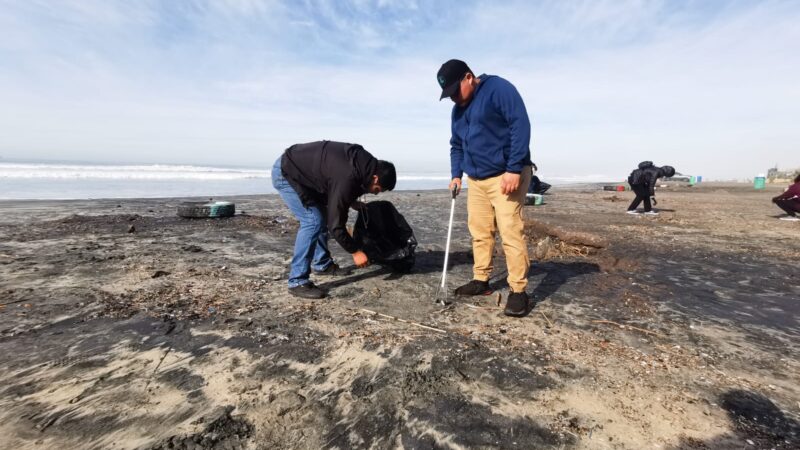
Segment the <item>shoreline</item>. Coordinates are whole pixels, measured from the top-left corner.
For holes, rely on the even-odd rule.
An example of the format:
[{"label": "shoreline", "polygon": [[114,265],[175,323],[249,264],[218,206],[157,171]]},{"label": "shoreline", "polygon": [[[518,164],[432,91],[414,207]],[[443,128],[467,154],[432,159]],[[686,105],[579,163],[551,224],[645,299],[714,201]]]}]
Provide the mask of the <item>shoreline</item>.
[{"label": "shoreline", "polygon": [[[29,202],[55,202],[108,201],[170,200],[201,201],[211,198],[220,199],[218,198],[234,199],[239,198],[250,199],[268,195],[277,195],[274,191],[255,194],[195,195],[191,196],[125,197],[70,198],[0,198],[0,203]],[[668,182],[659,184],[665,184],[671,189],[687,189],[702,190],[706,189],[741,188],[753,187],[752,182],[710,181],[705,181],[692,186],[683,182]],[[581,191],[602,190],[603,186],[616,185],[627,185],[627,181],[611,181],[607,182],[588,182],[561,184],[553,184],[551,190],[545,195],[550,195],[555,191]],[[441,192],[447,192],[447,188],[433,188],[431,189],[402,189],[393,191],[393,193],[407,193],[411,194]],[[787,186],[783,183],[767,183],[764,192],[779,192]],[[467,191],[469,187],[465,187],[463,191]]]}]

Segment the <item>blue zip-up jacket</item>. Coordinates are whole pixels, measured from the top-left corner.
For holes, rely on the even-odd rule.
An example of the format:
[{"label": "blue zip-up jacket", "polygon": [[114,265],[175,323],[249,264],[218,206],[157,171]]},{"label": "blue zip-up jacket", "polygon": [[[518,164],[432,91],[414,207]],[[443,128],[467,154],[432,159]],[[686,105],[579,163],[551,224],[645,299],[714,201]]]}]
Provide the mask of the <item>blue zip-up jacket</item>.
[{"label": "blue zip-up jacket", "polygon": [[506,172],[521,173],[524,166],[532,164],[529,146],[531,133],[530,122],[521,96],[513,85],[501,77],[483,74],[470,102],[465,108],[454,104],[451,117],[451,174],[453,178],[461,178],[464,172],[475,179],[483,179],[499,175]]}]

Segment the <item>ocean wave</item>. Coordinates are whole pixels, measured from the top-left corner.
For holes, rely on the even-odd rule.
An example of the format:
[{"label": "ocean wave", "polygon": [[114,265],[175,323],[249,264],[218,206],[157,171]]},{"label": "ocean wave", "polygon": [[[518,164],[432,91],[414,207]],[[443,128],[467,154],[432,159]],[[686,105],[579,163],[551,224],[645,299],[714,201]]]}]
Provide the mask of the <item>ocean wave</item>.
[{"label": "ocean wave", "polygon": [[[20,163],[0,162],[0,179],[28,179],[93,180],[213,180],[224,181],[229,180],[270,179],[270,171],[266,169],[226,168],[207,166],[150,164],[151,165],[116,165],[40,163]],[[618,178],[600,174],[564,176],[539,174],[541,180],[555,185],[578,183],[607,182]],[[451,178],[445,173],[417,172],[398,173],[398,180],[406,183],[432,182],[441,181],[445,187]]]},{"label": "ocean wave", "polygon": [[88,165],[54,164],[8,163],[0,163],[0,178],[33,179],[83,179],[178,180],[182,179],[191,180],[228,180],[270,178],[268,170],[238,169],[183,165]]},{"label": "ocean wave", "polygon": [[445,175],[411,175],[398,175],[396,179],[403,181],[423,181],[430,180],[434,181],[441,180],[449,181],[451,176]]},{"label": "ocean wave", "polygon": [[[270,170],[224,168],[205,166],[179,165],[101,165],[10,163],[0,163],[0,179],[85,179],[152,180],[229,180],[252,179],[270,179]],[[449,176],[442,174],[420,174],[412,173],[408,175],[399,175],[398,180],[404,181],[449,180]]]}]

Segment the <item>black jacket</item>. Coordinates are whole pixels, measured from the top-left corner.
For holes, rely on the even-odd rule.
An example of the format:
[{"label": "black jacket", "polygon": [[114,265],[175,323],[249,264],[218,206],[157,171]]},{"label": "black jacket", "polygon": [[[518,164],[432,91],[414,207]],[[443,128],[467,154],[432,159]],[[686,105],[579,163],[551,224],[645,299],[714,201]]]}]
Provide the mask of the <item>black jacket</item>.
[{"label": "black jacket", "polygon": [[655,195],[655,187],[657,179],[666,176],[660,167],[650,165],[652,166],[644,168],[637,168],[631,173],[628,179],[630,186],[645,186],[648,188],[650,197]]},{"label": "black jacket", "polygon": [[359,246],[348,233],[346,227],[349,206],[360,196],[366,193],[377,168],[377,160],[360,145],[329,141],[320,141],[310,143],[293,145],[285,151],[281,161],[282,174],[298,194],[305,207],[318,206],[326,217],[328,230],[337,242],[350,254],[359,250]]}]

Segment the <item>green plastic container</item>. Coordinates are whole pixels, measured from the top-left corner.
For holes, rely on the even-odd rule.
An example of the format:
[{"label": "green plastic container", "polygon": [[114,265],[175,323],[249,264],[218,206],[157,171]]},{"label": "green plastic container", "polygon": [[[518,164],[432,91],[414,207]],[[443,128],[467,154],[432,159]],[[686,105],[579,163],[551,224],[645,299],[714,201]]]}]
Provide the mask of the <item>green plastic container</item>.
[{"label": "green plastic container", "polygon": [[525,204],[528,205],[542,205],[543,203],[543,196],[539,194],[526,194]]},{"label": "green plastic container", "polygon": [[760,174],[754,178],[754,189],[759,190],[765,189],[766,179],[765,175],[761,174]]},{"label": "green plastic container", "polygon": [[695,176],[691,176],[689,181],[690,185],[695,185],[697,182],[697,177]]}]

